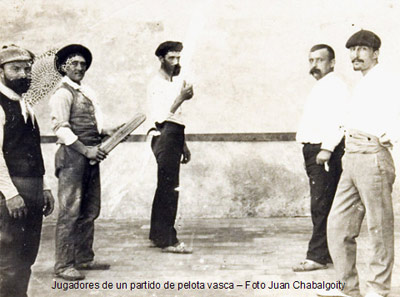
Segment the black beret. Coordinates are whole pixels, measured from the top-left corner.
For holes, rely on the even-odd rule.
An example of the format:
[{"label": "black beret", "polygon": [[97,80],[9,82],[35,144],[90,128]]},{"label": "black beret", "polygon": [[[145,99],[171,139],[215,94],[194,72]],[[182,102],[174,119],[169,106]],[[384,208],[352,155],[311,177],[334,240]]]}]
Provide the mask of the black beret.
[{"label": "black beret", "polygon": [[78,54],[82,55],[85,59],[87,66],[87,70],[90,66],[92,61],[92,55],[90,51],[85,47],[81,45],[77,44],[71,44],[60,49],[55,55],[55,66],[58,71],[62,74],[64,74],[62,70],[60,69],[62,64],[64,64],[67,58],[72,54]]},{"label": "black beret", "polygon": [[381,41],[379,37],[374,33],[370,31],[366,30],[360,30],[354,34],[350,37],[346,44],[346,48],[349,48],[355,46],[367,46],[373,48],[374,50],[378,50],[379,49],[381,45]]},{"label": "black beret", "polygon": [[171,41],[165,41],[158,46],[155,52],[155,55],[158,57],[164,57],[168,52],[173,51],[179,52],[182,51],[183,47],[182,43],[181,42]]}]

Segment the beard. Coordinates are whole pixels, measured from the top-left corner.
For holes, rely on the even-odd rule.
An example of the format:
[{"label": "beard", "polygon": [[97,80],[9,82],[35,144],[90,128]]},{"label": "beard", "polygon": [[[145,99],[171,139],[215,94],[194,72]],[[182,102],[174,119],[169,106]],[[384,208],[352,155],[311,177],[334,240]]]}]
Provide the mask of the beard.
[{"label": "beard", "polygon": [[23,78],[11,80],[7,79],[9,78],[4,77],[4,81],[6,86],[11,89],[16,93],[19,95],[23,95],[22,94],[27,92],[30,86],[30,84],[31,80],[27,78]]},{"label": "beard", "polygon": [[163,63],[162,66],[162,67],[165,71],[167,73],[171,74],[173,76],[178,76],[180,73],[181,68],[180,64],[175,65],[173,66],[167,63]]},{"label": "beard", "polygon": [[180,72],[181,68],[182,67],[178,64],[174,66],[172,73],[173,76],[178,76]]}]

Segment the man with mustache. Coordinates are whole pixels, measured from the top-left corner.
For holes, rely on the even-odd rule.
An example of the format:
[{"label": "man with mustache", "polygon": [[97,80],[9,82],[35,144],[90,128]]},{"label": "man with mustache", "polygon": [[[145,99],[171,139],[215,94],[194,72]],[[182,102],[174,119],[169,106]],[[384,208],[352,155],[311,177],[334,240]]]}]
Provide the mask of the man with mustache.
[{"label": "man with mustache", "polygon": [[339,179],[342,171],[341,160],[344,150],[343,134],[340,129],[342,112],[348,93],[345,84],[334,74],[335,56],[333,49],[329,46],[324,44],[317,44],[311,48],[309,55],[310,73],[317,81],[308,98],[296,137],[297,141],[303,144],[303,153],[306,172],[309,178],[311,205],[311,214],[313,226],[313,232],[308,247],[306,259],[293,267],[293,271],[300,272],[327,268],[327,264],[332,262],[327,245],[326,230],[327,219]]},{"label": "man with mustache", "polygon": [[[94,260],[93,242],[94,238],[94,221],[99,215],[101,202],[100,173],[99,162],[106,158],[106,153],[99,148],[103,136],[113,134],[117,129],[104,129],[101,112],[94,93],[90,87],[81,84],[81,82],[92,61],[92,55],[86,47],[78,44],[71,44],[61,49],[56,53],[55,62],[56,67],[63,77],[61,84],[50,99],[52,125],[60,146],[55,157],[58,185],[59,213],[56,228],[56,255],[55,272],[58,277],[68,280],[81,280],[85,277],[79,270],[109,269],[110,265],[106,263],[102,263]],[[90,165],[91,160],[98,161],[95,165]]]},{"label": "man with mustache", "polygon": [[40,145],[40,131],[32,107],[20,96],[30,88],[30,76],[33,54],[26,50],[13,45],[3,47],[0,51],[0,141],[1,148],[0,153],[0,296],[26,297],[28,285],[31,273],[31,268],[37,257],[39,247],[43,215],[47,216],[53,211],[54,201],[51,190],[42,183],[45,170]]},{"label": "man with mustache", "polygon": [[158,166],[158,176],[157,187],[152,207],[150,234],[149,238],[153,246],[162,248],[162,252],[181,253],[191,253],[191,249],[187,248],[184,243],[178,240],[176,230],[174,226],[176,217],[179,192],[179,177],[180,163],[187,164],[190,160],[190,152],[185,142],[182,104],[193,97],[193,86],[178,76],[180,72],[180,54],[183,47],[181,42],[167,41],[160,44],[155,52],[161,63],[160,69],[150,82],[148,86],[148,97],[151,123],[156,125],[149,131],[154,132],[151,144]]},{"label": "man with mustache", "polygon": [[365,30],[361,30],[351,36],[345,46],[350,50],[350,57],[354,70],[362,73],[363,77],[354,88],[345,120],[346,142],[346,152],[343,158],[343,171],[328,220],[328,242],[338,279],[345,284],[343,291],[334,292],[330,295],[318,294],[322,296],[360,296],[358,273],[356,268],[357,238],[359,234],[363,218],[366,217],[372,255],[366,258],[369,268],[366,297],[388,296],[391,285],[391,278],[394,261],[394,219],[392,203],[392,188],[395,178],[395,170],[393,161],[390,151],[393,141],[399,139],[400,115],[400,98],[399,77],[388,72],[378,63],[379,49],[382,41],[375,33]]}]

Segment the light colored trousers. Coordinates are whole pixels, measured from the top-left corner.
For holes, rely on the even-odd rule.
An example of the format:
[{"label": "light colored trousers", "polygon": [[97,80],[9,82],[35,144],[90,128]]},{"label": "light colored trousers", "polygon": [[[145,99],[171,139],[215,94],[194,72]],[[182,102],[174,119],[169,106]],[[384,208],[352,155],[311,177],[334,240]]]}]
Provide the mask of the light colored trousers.
[{"label": "light colored trousers", "polygon": [[343,171],[328,219],[327,231],[328,235],[328,244],[338,278],[345,283],[344,292],[351,296],[360,296],[358,273],[356,267],[356,260],[357,246],[356,239],[359,235],[362,222],[365,215],[367,223],[371,255],[367,260],[369,271],[367,282],[367,291],[377,293],[383,296],[389,295],[394,258],[394,221],[391,192],[395,177],[395,170],[392,156],[387,148],[380,146],[378,138],[358,131],[351,131],[346,138],[346,152],[342,160],[343,166]]}]

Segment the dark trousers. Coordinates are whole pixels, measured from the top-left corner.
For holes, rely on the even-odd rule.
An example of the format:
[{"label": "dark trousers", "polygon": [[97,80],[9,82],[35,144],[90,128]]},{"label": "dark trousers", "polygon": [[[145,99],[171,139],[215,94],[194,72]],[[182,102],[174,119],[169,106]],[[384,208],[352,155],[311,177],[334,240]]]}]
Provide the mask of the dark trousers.
[{"label": "dark trousers", "polygon": [[329,171],[326,171],[324,165],[320,165],[316,164],[316,157],[321,149],[321,144],[304,144],[303,148],[303,152],[307,174],[309,178],[311,202],[311,215],[313,226],[313,232],[309,244],[306,258],[312,260],[321,264],[332,263],[327,243],[327,236],[326,232],[327,224],[327,219],[330,211],[342,170],[341,159],[344,153],[344,141],[343,139],[333,152],[329,161],[328,160]]},{"label": "dark trousers", "polygon": [[179,185],[179,179],[180,163],[183,150],[184,140],[184,126],[169,122],[165,122],[162,127],[160,136],[154,136],[151,143],[153,152],[156,158],[158,169],[158,174],[157,187],[154,198],[152,208],[150,234],[149,238],[159,247],[164,247],[173,245],[178,242],[176,229],[174,227],[177,211],[179,192],[177,188]]},{"label": "dark trousers", "polygon": [[0,297],[23,297],[27,296],[27,290],[31,272],[31,267],[34,263],[38,253],[42,223],[43,209],[43,179],[38,177],[12,177],[13,182],[24,201],[28,209],[28,216],[22,219],[17,219],[11,218],[6,207],[3,195],[0,192]]},{"label": "dark trousers", "polygon": [[56,227],[56,255],[55,272],[61,272],[68,268],[76,266],[74,264],[84,263],[93,260],[94,256],[93,248],[94,232],[94,221],[99,216],[100,210],[100,197],[101,193],[99,164],[94,165],[90,165],[88,159],[79,153],[66,146],[62,145],[56,153],[56,174],[58,177],[58,190],[59,212]]}]

